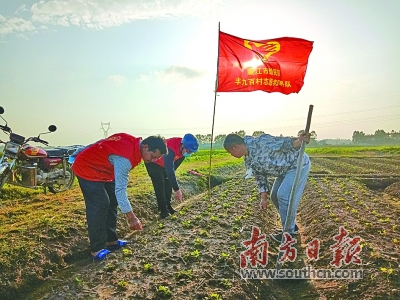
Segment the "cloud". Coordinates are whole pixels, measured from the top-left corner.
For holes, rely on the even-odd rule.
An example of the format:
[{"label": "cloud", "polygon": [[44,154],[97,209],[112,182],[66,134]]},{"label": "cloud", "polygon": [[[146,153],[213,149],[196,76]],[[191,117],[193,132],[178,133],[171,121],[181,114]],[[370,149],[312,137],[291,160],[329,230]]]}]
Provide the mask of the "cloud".
[{"label": "cloud", "polygon": [[20,18],[12,17],[14,18],[7,18],[1,15],[0,16],[0,36],[4,36],[10,34],[20,34],[24,32],[36,32],[36,28],[32,23],[31,21],[28,21],[24,19]]},{"label": "cloud", "polygon": [[127,80],[126,76],[121,75],[119,74],[115,74],[117,75],[112,75],[107,78],[109,82],[111,82],[117,84],[121,84],[127,81]]},{"label": "cloud", "polygon": [[154,74],[156,78],[164,82],[174,81],[179,80],[186,79],[184,80],[196,79],[202,77],[205,73],[203,71],[191,68],[179,66],[172,66],[162,71],[155,72]]},{"label": "cloud", "polygon": [[90,29],[102,29],[110,27],[117,26],[140,19],[164,18],[176,16],[189,15],[199,15],[204,14],[214,9],[221,0],[170,0],[166,1],[154,0],[138,0],[134,1],[128,0],[61,0],[41,0],[37,3],[33,4],[31,8],[32,16],[32,21],[47,24],[51,24],[65,26],[78,26]]},{"label": "cloud", "polygon": [[[205,15],[225,0],[131,0],[40,0],[27,9],[25,4],[19,6],[14,13],[19,17],[7,17],[0,15],[0,36],[24,32],[32,32],[36,31],[36,26],[41,27],[50,25],[67,27],[72,26],[98,30],[121,25],[137,20],[144,19],[166,18],[184,16],[196,16]],[[27,17],[22,18],[22,14]]]},{"label": "cloud", "polygon": [[27,5],[23,4],[22,5],[21,4],[15,12],[16,15],[18,15],[23,12],[26,12],[27,11],[26,6]]}]

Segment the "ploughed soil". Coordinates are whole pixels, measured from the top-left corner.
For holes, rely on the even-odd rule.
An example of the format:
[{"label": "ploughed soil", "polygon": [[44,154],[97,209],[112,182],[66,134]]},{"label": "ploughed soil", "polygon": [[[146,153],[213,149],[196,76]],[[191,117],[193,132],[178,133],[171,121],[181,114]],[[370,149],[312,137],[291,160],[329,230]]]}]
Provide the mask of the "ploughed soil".
[{"label": "ploughed soil", "polygon": [[[294,236],[297,242],[293,246],[297,252],[296,258],[283,264],[281,269],[290,269],[285,276],[294,278],[295,270],[306,268],[332,270],[346,278],[315,279],[243,279],[239,259],[249,249],[242,243],[251,240],[253,227],[259,228],[261,234],[265,234],[262,245],[268,246],[268,256],[263,256],[256,251],[256,260],[268,259],[265,266],[255,263],[257,269],[275,269],[280,247],[269,235],[279,224],[278,214],[272,204],[264,211],[258,210],[259,198],[254,179],[243,180],[244,168],[222,170],[214,188],[209,192],[198,193],[204,185],[204,178],[188,175],[180,177],[186,198],[183,203],[173,203],[178,212],[163,220],[158,219],[154,195],[150,193],[131,200],[144,225],[143,231],[131,232],[127,230],[124,218],[120,215],[118,227],[120,237],[129,240],[128,247],[113,252],[102,262],[92,260],[88,246],[83,200],[78,187],[60,195],[37,195],[31,198],[17,199],[14,207],[8,203],[1,209],[0,222],[12,222],[19,215],[44,210],[32,224],[29,220],[17,223],[0,237],[0,248],[14,259],[0,262],[0,299],[400,299],[399,261],[400,257],[400,206],[398,174],[398,158],[383,160],[372,158],[369,164],[364,160],[312,158],[313,168],[299,208],[296,221],[301,233]],[[56,214],[46,215],[44,207],[51,207],[63,214],[70,213],[71,219],[58,223]],[[317,239],[319,243],[317,260],[308,251]],[[351,278],[350,269],[358,269],[357,278]],[[348,234],[339,239],[340,227]],[[248,268],[252,268],[250,256],[246,255]]]}]

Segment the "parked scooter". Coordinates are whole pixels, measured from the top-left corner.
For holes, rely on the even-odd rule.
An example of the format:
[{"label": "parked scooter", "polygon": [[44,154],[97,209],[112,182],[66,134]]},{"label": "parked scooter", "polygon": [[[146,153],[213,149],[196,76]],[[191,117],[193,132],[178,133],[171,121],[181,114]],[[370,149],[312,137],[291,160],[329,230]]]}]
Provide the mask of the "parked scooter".
[{"label": "parked scooter", "polygon": [[28,142],[34,142],[41,143],[47,146],[48,142],[39,138],[43,134],[47,134],[53,132],[57,129],[55,125],[50,125],[47,132],[41,133],[36,137],[26,137],[13,133],[10,127],[8,127],[7,122],[1,115],[5,110],[0,106],[0,118],[4,120],[5,125],[0,125],[0,129],[9,136],[9,141],[0,141],[4,146],[3,152],[0,159],[0,189],[2,189],[5,183],[30,188],[43,187],[45,194],[47,187],[50,192],[55,193],[61,192],[70,189],[74,181],[75,176],[68,159],[69,154],[73,153],[77,149],[72,147],[68,148],[57,147],[53,149],[42,149],[28,144]]}]

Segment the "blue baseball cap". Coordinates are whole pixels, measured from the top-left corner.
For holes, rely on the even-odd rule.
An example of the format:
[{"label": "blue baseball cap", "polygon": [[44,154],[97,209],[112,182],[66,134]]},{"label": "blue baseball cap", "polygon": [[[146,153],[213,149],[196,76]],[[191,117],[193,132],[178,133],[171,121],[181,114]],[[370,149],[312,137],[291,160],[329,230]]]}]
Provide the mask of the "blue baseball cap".
[{"label": "blue baseball cap", "polygon": [[199,145],[196,137],[193,135],[189,133],[187,134],[185,134],[181,142],[185,148],[192,152],[197,152],[198,150]]}]

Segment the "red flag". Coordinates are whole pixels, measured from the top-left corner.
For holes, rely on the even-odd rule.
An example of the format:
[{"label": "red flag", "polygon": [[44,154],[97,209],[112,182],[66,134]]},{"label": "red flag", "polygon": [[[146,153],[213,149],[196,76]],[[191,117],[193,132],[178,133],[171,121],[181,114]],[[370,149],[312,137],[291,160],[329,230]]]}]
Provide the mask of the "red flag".
[{"label": "red flag", "polygon": [[279,92],[285,94],[298,93],[304,84],[304,77],[307,69],[308,59],[313,47],[313,42],[297,38],[285,37],[267,40],[248,40],[239,38],[219,31],[219,52],[218,75],[218,83],[217,92],[249,92],[259,90],[267,92]]}]

